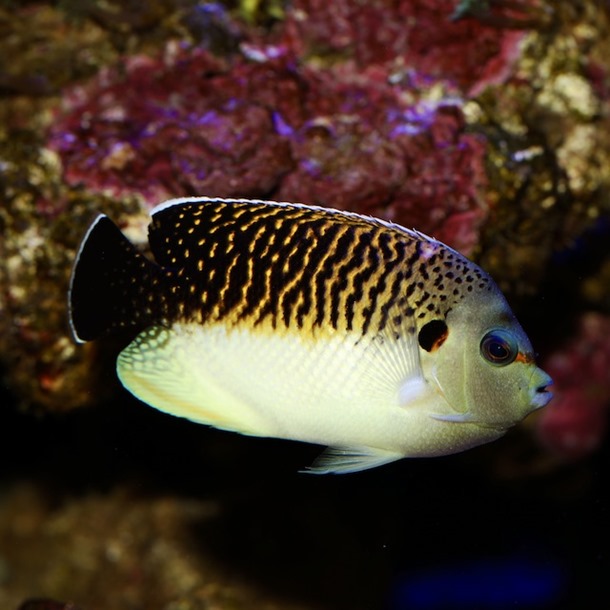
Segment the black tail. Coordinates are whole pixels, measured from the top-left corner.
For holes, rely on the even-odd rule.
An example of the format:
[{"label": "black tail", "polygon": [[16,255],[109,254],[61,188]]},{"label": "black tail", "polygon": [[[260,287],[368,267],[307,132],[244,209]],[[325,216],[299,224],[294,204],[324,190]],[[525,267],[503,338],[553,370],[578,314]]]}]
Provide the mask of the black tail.
[{"label": "black tail", "polygon": [[153,317],[153,291],[161,276],[159,267],[136,250],[119,229],[106,215],[100,215],[91,225],[79,249],[71,277],[69,293],[69,314],[70,324],[75,340],[81,342],[92,340],[109,331],[115,329],[150,323]]}]

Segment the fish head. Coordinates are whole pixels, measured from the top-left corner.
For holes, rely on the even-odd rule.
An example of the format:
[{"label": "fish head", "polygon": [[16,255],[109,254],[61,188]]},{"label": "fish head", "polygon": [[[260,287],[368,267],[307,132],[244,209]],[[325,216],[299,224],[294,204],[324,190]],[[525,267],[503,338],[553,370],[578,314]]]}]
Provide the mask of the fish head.
[{"label": "fish head", "polygon": [[[449,413],[441,419],[474,423],[480,426],[504,430],[518,422],[531,412],[546,405],[553,396],[548,388],[552,383],[550,376],[536,366],[531,342],[497,287],[493,285],[490,290],[475,292],[466,296],[447,313],[442,341],[437,341],[436,349],[425,350],[431,343],[430,339],[423,345],[429,380],[446,401]],[[433,323],[429,322],[419,332],[422,347],[422,332]],[[440,336],[441,324],[438,320],[436,334]]]}]

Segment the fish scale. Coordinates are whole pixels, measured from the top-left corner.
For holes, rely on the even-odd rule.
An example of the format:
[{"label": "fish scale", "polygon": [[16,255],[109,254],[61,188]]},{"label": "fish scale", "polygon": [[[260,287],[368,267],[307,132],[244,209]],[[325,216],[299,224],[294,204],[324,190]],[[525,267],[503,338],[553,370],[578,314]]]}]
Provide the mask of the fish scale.
[{"label": "fish scale", "polygon": [[533,348],[495,283],[479,267],[439,241],[393,223],[348,212],[298,204],[239,199],[198,198],[172,200],[154,209],[148,235],[153,260],[138,252],[109,218],[100,215],[90,227],[77,254],[69,291],[70,324],[77,341],[84,342],[118,329],[131,328],[138,334],[117,357],[117,374],[123,385],[141,400],[162,411],[224,430],[318,443],[328,447],[310,472],[355,472],[406,457],[447,455],[494,440],[533,410],[548,403],[550,377],[535,366]]}]

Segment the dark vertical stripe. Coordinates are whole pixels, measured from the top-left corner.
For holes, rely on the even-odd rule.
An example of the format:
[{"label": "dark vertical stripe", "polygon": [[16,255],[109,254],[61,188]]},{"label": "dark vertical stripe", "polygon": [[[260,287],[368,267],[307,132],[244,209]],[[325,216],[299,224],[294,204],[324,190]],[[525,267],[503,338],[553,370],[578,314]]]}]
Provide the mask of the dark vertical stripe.
[{"label": "dark vertical stripe", "polygon": [[344,227],[336,226],[331,238],[325,233],[325,242],[327,243],[326,252],[331,252],[324,259],[324,267],[318,266],[314,280],[316,288],[315,295],[315,305],[316,317],[314,322],[314,326],[321,326],[324,322],[326,315],[326,308],[331,306],[329,296],[332,296],[332,279],[335,273],[337,264],[341,261],[341,253],[345,254],[344,250],[352,239],[351,231],[345,231],[338,237],[339,231],[344,231]]}]

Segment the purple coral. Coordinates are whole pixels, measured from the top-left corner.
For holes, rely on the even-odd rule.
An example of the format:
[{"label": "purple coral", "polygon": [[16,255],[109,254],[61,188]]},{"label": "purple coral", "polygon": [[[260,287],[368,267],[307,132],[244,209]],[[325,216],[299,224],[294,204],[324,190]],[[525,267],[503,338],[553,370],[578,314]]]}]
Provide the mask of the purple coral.
[{"label": "purple coral", "polygon": [[610,405],[610,318],[594,313],[588,313],[581,318],[576,336],[562,349],[556,352],[544,363],[544,367],[554,379],[554,398],[550,405],[543,411],[538,422],[538,435],[544,445],[561,457],[568,459],[576,459],[584,457],[599,447],[606,433],[608,409]]}]

